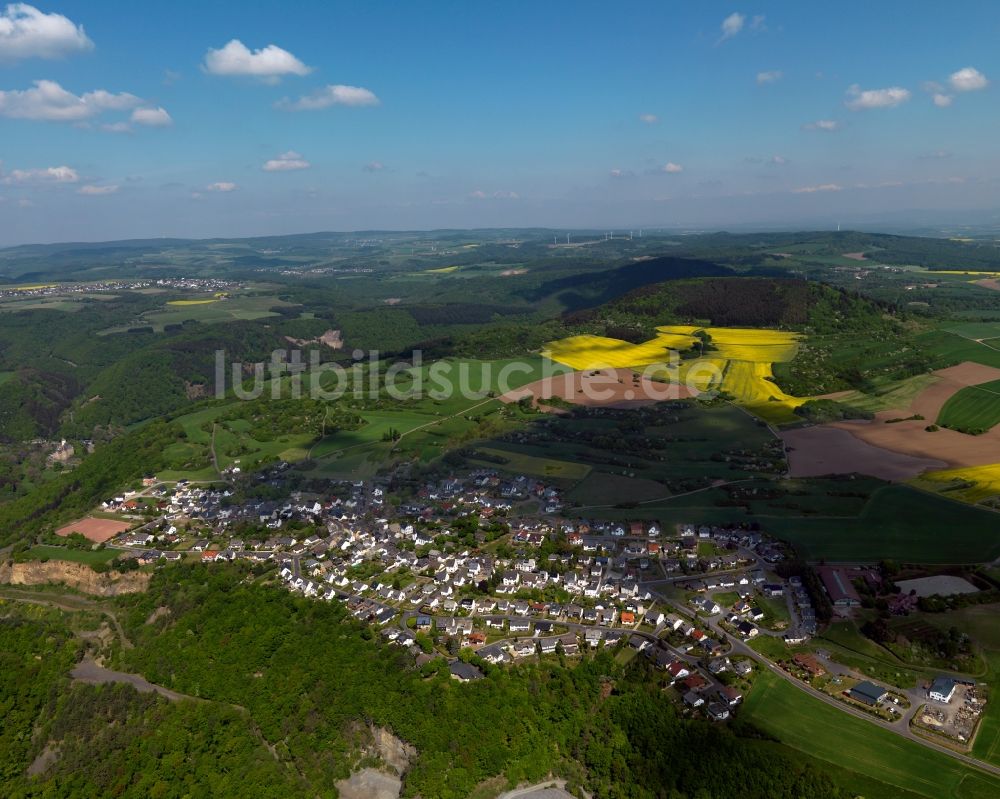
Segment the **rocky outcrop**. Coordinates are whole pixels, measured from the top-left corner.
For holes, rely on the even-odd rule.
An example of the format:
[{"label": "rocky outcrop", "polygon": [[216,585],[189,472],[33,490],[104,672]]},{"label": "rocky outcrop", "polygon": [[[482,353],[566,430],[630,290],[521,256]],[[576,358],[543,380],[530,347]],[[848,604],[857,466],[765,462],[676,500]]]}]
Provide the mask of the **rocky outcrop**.
[{"label": "rocky outcrop", "polygon": [[355,769],[349,778],[336,782],[338,792],[342,799],[398,799],[402,789],[402,778],[417,753],[413,747],[398,738],[385,728],[371,726],[366,729],[358,727],[353,730],[354,734],[364,740],[359,752],[363,762],[377,761],[380,768],[368,767]]},{"label": "rocky outcrop", "polygon": [[323,344],[334,350],[339,350],[343,348],[344,344],[343,336],[340,330],[333,330],[331,329],[324,332],[321,336],[311,339],[300,339],[289,336],[284,336],[285,340],[297,346],[303,347],[312,344]]},{"label": "rocky outcrop", "polygon": [[99,573],[85,565],[66,561],[51,560],[46,562],[34,561],[8,563],[0,564],[0,583],[25,586],[60,583],[87,594],[104,597],[122,594],[144,592],[149,585],[150,574],[135,571],[122,573],[115,571]]}]

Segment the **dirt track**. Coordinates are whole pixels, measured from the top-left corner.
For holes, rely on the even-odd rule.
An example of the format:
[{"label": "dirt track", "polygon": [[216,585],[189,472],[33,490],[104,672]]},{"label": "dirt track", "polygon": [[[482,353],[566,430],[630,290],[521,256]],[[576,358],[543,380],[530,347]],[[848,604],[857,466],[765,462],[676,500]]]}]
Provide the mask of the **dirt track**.
[{"label": "dirt track", "polygon": [[532,396],[541,405],[545,405],[545,400],[557,397],[570,403],[592,407],[635,407],[673,399],[687,398],[694,395],[686,386],[656,382],[643,377],[629,368],[575,371],[547,377],[501,395],[500,400],[506,403],[515,402],[526,396]]},{"label": "dirt track", "polygon": [[128,683],[141,693],[155,692],[172,701],[177,701],[194,698],[151,683],[140,675],[114,671],[100,666],[94,661],[88,657],[83,659],[71,672],[71,676],[78,681],[90,684],[121,683]]}]

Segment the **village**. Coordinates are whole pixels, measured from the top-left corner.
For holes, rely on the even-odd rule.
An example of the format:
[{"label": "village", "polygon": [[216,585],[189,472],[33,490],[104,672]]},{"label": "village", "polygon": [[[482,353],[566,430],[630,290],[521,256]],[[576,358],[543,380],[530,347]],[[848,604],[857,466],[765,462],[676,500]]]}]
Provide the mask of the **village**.
[{"label": "village", "polygon": [[[537,479],[481,469],[422,484],[412,496],[392,499],[385,481],[338,482],[323,496],[287,487],[288,465],[279,464],[251,479],[286,498],[255,497],[230,485],[164,484],[149,476],[142,490],[108,499],[100,512],[144,521],[83,520],[83,530],[148,567],[183,561],[250,563],[261,576],[309,599],[342,602],[352,617],[372,627],[387,644],[410,651],[418,667],[444,663],[456,681],[480,680],[487,669],[539,656],[570,658],[601,648],[612,650],[621,663],[640,656],[649,660],[682,711],[725,722],[740,704],[765,656],[767,639],[792,648],[806,643],[819,632],[818,602],[842,616],[860,605],[852,574],[842,567],[821,566],[808,581],[781,568],[793,552],[761,531],[686,523],[664,531],[657,522],[574,519],[563,516],[560,490]],[[954,740],[968,739],[983,704],[967,702],[964,687],[943,701],[926,687],[914,692],[892,692],[831,661],[801,652],[772,661],[785,677],[817,690],[830,700],[893,724],[909,723],[939,732],[954,727]],[[949,702],[961,693],[963,712],[949,711]]]}]

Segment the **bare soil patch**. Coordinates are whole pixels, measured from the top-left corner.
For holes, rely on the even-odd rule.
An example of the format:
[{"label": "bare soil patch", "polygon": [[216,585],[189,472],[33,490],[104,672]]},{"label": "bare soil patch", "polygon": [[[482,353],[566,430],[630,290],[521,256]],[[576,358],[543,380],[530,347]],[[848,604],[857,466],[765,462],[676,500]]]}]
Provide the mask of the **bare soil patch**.
[{"label": "bare soil patch", "polygon": [[860,473],[891,481],[907,480],[928,470],[945,468],[946,462],[937,459],[900,453],[869,443],[847,431],[826,425],[781,432],[781,436],[786,444],[791,477],[812,477],[835,474]]},{"label": "bare soil patch", "polygon": [[897,583],[904,594],[915,590],[917,597],[929,597],[935,595],[948,596],[958,594],[968,594],[977,593],[979,589],[963,577],[951,575],[934,575],[932,576],[901,581]]},{"label": "bare soil patch", "polygon": [[928,424],[933,423],[937,418],[942,406],[955,393],[963,388],[1000,379],[1000,369],[970,362],[965,362],[961,364],[934,372],[940,379],[916,396],[910,405],[909,411],[925,416]]},{"label": "bare soil patch", "polygon": [[588,370],[576,371],[547,377],[501,395],[500,400],[506,403],[512,403],[531,395],[540,406],[555,397],[571,403],[591,407],[627,408],[653,404],[667,400],[688,398],[695,395],[684,385],[660,383],[646,378],[630,369],[621,368],[617,369]]},{"label": "bare soil patch", "polygon": [[65,537],[78,532],[95,543],[102,543],[131,528],[131,523],[117,520],[91,517],[85,518],[68,524],[56,531],[57,535]]},{"label": "bare soil patch", "polygon": [[284,336],[285,340],[297,346],[303,347],[312,344],[321,343],[329,347],[334,350],[338,350],[342,349],[344,343],[341,331],[332,329],[326,331],[318,337],[313,339],[299,339],[289,336]]},{"label": "bare soil patch", "polygon": [[859,261],[863,261],[867,260],[866,256],[864,252],[853,252],[851,253],[843,253],[842,257],[850,259]]},{"label": "bare soil patch", "polygon": [[981,286],[988,289],[1000,291],[1000,280],[993,278],[986,278],[972,281],[973,285]]},{"label": "bare soil patch", "polygon": [[26,772],[28,776],[36,776],[42,774],[53,764],[58,761],[59,755],[58,746],[54,744],[50,741],[29,766]]},{"label": "bare soil patch", "polygon": [[398,799],[403,784],[398,776],[379,771],[373,768],[366,768],[353,774],[347,779],[336,782],[339,795],[343,799]]},{"label": "bare soil patch", "polygon": [[[856,438],[872,446],[921,459],[929,459],[953,467],[973,466],[994,463],[1000,460],[1000,426],[978,436],[972,436],[943,428],[930,433],[925,428],[935,423],[942,406],[956,392],[965,387],[1000,379],[1000,369],[967,362],[932,373],[939,379],[915,397],[906,408],[879,411],[872,422],[845,421],[821,426],[846,431]],[[904,419],[917,413],[925,418],[894,422],[889,420]]]}]

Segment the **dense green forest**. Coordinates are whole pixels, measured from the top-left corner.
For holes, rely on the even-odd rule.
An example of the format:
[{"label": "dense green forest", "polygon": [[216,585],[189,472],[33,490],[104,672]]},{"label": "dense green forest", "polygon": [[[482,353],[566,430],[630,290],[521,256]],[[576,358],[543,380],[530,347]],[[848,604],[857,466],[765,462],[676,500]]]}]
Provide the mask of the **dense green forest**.
[{"label": "dense green forest", "polygon": [[59,474],[27,494],[0,506],[0,547],[16,542],[25,543],[39,533],[53,530],[57,524],[88,512],[97,504],[148,473],[155,472],[163,463],[163,449],[183,436],[177,424],[158,419],[148,425],[120,436],[99,447],[76,468]]},{"label": "dense green forest", "polygon": [[[286,591],[245,584],[236,569],[207,569],[199,565],[160,572],[148,593],[119,600],[126,633],[137,646],[118,650],[118,666],[198,699],[175,704],[123,687],[68,686],[64,677],[76,650],[57,622],[20,619],[7,608],[0,630],[5,701],[19,712],[5,716],[2,782],[4,796],[20,796],[335,796],[334,784],[358,762],[359,733],[368,724],[385,727],[416,748],[418,754],[404,778],[405,796],[464,797],[484,780],[503,774],[511,784],[560,774],[599,797],[749,797],[754,798],[845,797],[831,773],[818,772],[779,748],[761,757],[761,736],[748,726],[716,726],[679,717],[642,659],[625,669],[605,652],[570,667],[554,658],[509,669],[486,667],[486,679],[463,685],[449,678],[443,660],[417,670],[409,653],[373,642],[370,632],[348,618],[341,606],[295,598]],[[25,777],[25,769],[51,743],[58,754],[38,777]],[[158,607],[157,622],[145,622]]]}]

